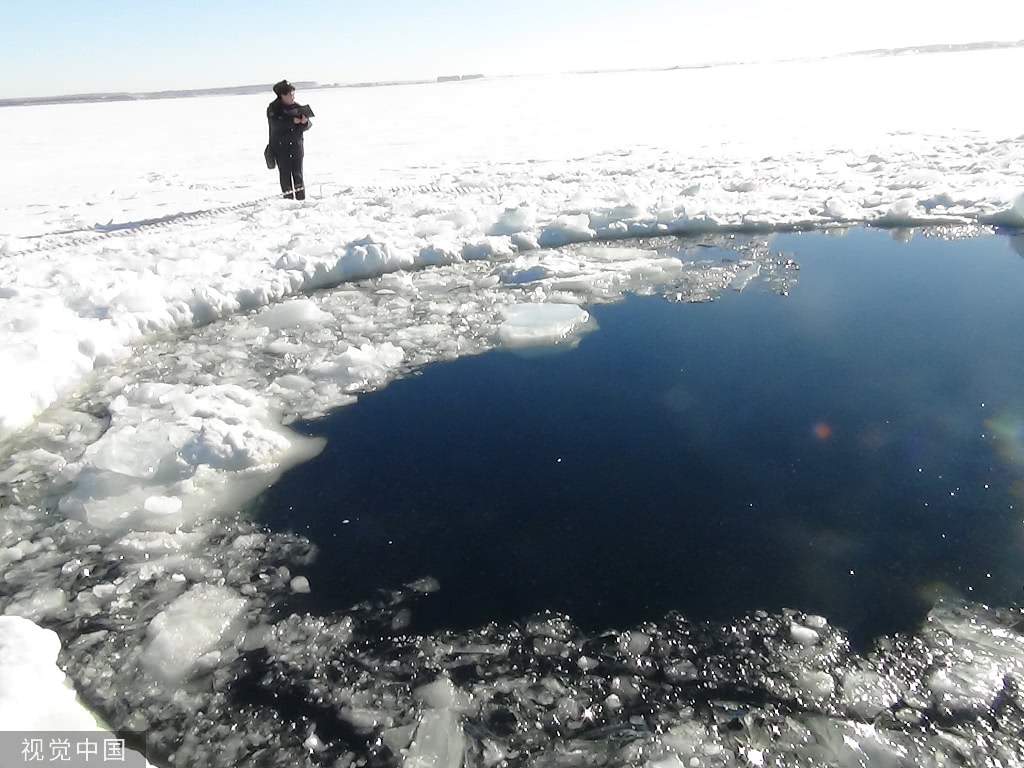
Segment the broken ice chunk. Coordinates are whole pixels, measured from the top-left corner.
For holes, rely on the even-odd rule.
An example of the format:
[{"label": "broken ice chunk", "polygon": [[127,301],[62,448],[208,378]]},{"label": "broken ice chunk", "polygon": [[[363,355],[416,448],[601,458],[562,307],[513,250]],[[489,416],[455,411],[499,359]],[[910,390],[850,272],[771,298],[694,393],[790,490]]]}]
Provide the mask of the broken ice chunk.
[{"label": "broken ice chunk", "polygon": [[573,243],[590,241],[597,235],[591,227],[590,217],[584,213],[578,215],[563,215],[558,217],[544,228],[539,237],[539,244],[546,248],[554,248]]},{"label": "broken ice chunk", "polygon": [[162,463],[171,459],[180,445],[188,435],[188,431],[177,425],[164,423],[157,420],[148,420],[137,426],[127,425],[111,429],[86,451],[86,457],[97,468],[136,478],[149,479],[156,475]]},{"label": "broken ice chunk", "polygon": [[820,700],[830,697],[834,691],[835,683],[832,677],[827,671],[803,670],[796,674],[795,681],[801,695],[810,700]]},{"label": "broken ice chunk", "polygon": [[819,642],[820,637],[816,631],[807,627],[794,623],[790,625],[790,638],[795,642],[804,646],[811,646],[815,645]]},{"label": "broken ice chunk", "polygon": [[449,677],[442,677],[432,683],[418,688],[415,692],[416,698],[429,708],[434,709],[455,709],[461,711],[467,711],[471,705],[471,700],[467,693],[458,689]]},{"label": "broken ice chunk", "polygon": [[67,595],[61,588],[41,588],[34,590],[30,590],[26,593],[19,593],[14,601],[8,605],[5,614],[11,616],[19,616],[33,620],[37,620],[58,615],[65,607],[67,603]]},{"label": "broken ice chunk", "polygon": [[332,316],[320,309],[316,303],[309,299],[298,299],[273,306],[259,315],[257,322],[262,325],[273,330],[278,330],[299,325],[313,324],[331,322]]},{"label": "broken ice chunk", "polygon": [[508,346],[520,346],[541,345],[555,343],[569,336],[587,324],[590,318],[589,313],[577,306],[570,304],[516,304],[503,309],[505,321],[499,328],[498,333],[500,340]]},{"label": "broken ice chunk", "polygon": [[497,236],[517,234],[534,229],[536,221],[536,212],[533,207],[525,205],[513,208],[506,208],[496,221],[488,230],[488,234]]},{"label": "broken ice chunk", "polygon": [[403,764],[404,768],[461,768],[465,749],[465,739],[458,715],[451,710],[426,710],[421,714],[414,739],[408,750]]},{"label": "broken ice chunk", "polygon": [[1007,678],[1024,676],[1024,637],[1011,627],[1004,625],[995,612],[972,610],[960,606],[939,603],[930,613],[924,634],[930,646],[942,650],[941,661],[925,680],[934,705],[945,712],[983,712],[990,709],[1007,684]]},{"label": "broken ice chunk", "polygon": [[449,678],[443,677],[416,690],[416,697],[425,707],[421,713],[414,737],[404,760],[403,768],[461,768],[465,751],[465,738],[459,712],[467,709],[472,704],[468,694],[458,689]]},{"label": "broken ice chunk", "polygon": [[167,515],[176,514],[182,510],[182,502],[180,498],[168,496],[149,496],[144,503],[144,508],[146,512],[158,515]]},{"label": "broken ice chunk", "polygon": [[842,701],[848,711],[853,715],[868,720],[872,719],[883,711],[893,706],[899,699],[899,695],[891,682],[874,671],[866,670],[853,670],[843,679]]},{"label": "broken ice chunk", "polygon": [[147,630],[147,643],[142,655],[143,666],[151,675],[169,683],[185,679],[199,659],[217,646],[245,608],[246,601],[231,588],[207,584],[199,584],[180,596],[152,620]]}]

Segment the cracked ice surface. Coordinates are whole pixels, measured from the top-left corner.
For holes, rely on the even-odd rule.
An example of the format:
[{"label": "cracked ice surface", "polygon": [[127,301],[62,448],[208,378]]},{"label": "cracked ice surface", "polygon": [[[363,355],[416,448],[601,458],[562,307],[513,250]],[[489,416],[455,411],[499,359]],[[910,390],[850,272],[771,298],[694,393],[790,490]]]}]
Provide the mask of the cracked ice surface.
[{"label": "cracked ice surface", "polygon": [[[944,55],[848,59],[699,70],[479,81],[450,88],[423,86],[308,93],[321,116],[309,139],[309,177],[327,182],[322,196],[301,206],[278,201],[38,254],[25,249],[63,242],[61,232],[141,221],[256,198],[272,192],[272,179],[257,167],[263,132],[261,97],[219,97],[202,102],[220,115],[216,123],[196,126],[192,100],[24,108],[35,126],[29,146],[15,124],[0,130],[21,148],[11,173],[22,182],[0,193],[0,296],[0,362],[21,372],[0,384],[0,435],[19,429],[87,376],[159,332],[182,330],[267,305],[309,290],[403,269],[523,254],[532,249],[594,240],[729,229],[768,230],[865,222],[888,226],[944,222],[1024,223],[1019,172],[1024,156],[1019,124],[1005,102],[1003,73],[1019,71],[1024,53],[1021,49]],[[125,162],[114,169],[93,167],[93,151],[108,123],[93,112],[134,126],[119,150]],[[513,109],[516,119],[493,119]]]},{"label": "cracked ice surface", "polygon": [[541,615],[523,623],[420,637],[403,634],[410,608],[439,585],[426,579],[331,616],[292,615],[289,601],[316,549],[300,536],[264,530],[230,511],[308,447],[281,423],[339,406],[429,362],[482,352],[502,343],[509,317],[524,313],[533,329],[556,309],[547,339],[564,334],[566,318],[631,291],[694,302],[761,285],[783,295],[796,286],[797,264],[762,241],[719,237],[698,244],[665,240],[543,251],[384,276],[255,311],[144,346],[11,440],[2,475],[7,504],[0,531],[1,609],[55,628],[64,644],[60,660],[86,701],[116,729],[149,731],[157,756],[173,765],[400,765],[415,768],[530,765],[619,766],[1022,766],[1024,644],[1018,612],[940,603],[917,635],[884,639],[866,656],[851,652],[843,632],[818,615],[754,613],[724,625],[693,624],[675,615],[622,632],[583,633],[565,616]]},{"label": "cracked ice surface", "polygon": [[591,326],[585,304],[616,299],[626,292],[661,292],[677,300],[706,301],[726,290],[747,287],[753,279],[784,294],[797,281],[797,265],[762,242],[720,238],[735,253],[671,240],[534,252],[498,262],[481,261],[389,275],[276,305],[210,325],[194,333],[145,345],[124,363],[113,365],[72,403],[46,412],[37,423],[11,441],[10,461],[0,474],[17,498],[20,488],[54,495],[58,513],[111,535],[131,531],[175,531],[201,518],[232,511],[275,480],[287,468],[316,454],[322,443],[298,436],[281,425],[295,419],[316,417],[429,362],[483,352],[498,345],[568,343]]},{"label": "cracked ice surface", "polygon": [[[1,644],[20,653],[38,643],[40,678],[56,684],[53,642],[16,617],[55,629],[64,645],[60,661],[86,700],[117,729],[150,731],[158,754],[174,764],[491,766],[1022,765],[1020,680],[1024,662],[1019,612],[940,604],[916,636],[884,639],[869,655],[852,654],[842,633],[819,616],[756,613],[726,625],[694,625],[677,616],[620,633],[583,634],[564,616],[420,638],[402,634],[410,604],[438,586],[426,580],[332,616],[290,616],[292,593],[317,588],[300,574],[316,551],[303,537],[263,530],[235,512],[243,502],[320,447],[286,428],[292,420],[319,416],[428,363],[524,342],[569,343],[589,329],[587,307],[634,291],[694,302],[764,284],[783,295],[796,283],[797,265],[757,240],[708,238],[718,250],[660,240],[596,245],[591,240],[729,228],[770,229],[866,221],[892,226],[924,221],[1020,223],[1020,142],[994,74],[1019,69],[1020,52],[718,70],[480,83],[460,90],[406,89],[310,94],[319,114],[344,113],[354,137],[318,123],[310,154],[344,184],[301,206],[283,201],[62,250],[27,253],[25,234],[151,217],[249,199],[271,182],[249,171],[263,141],[260,128],[223,131],[262,113],[258,98],[211,99],[223,113],[202,164],[175,142],[190,106],[185,102],[35,108],[49,116],[101,109],[132,112],[132,144],[169,132],[157,158],[149,146],[124,147],[130,162],[99,186],[59,119],[43,119],[33,140],[74,153],[78,176],[56,161],[20,175],[33,185],[1,198],[3,242],[0,360],[9,372],[0,391],[0,427],[7,437],[0,475]],[[0,692],[0,702],[57,703],[57,694],[26,698],[34,679],[20,672]],[[847,93],[879,81],[907,86],[875,90],[870,110]],[[441,180],[461,191],[386,191]],[[490,120],[494,111],[526,105],[516,120]],[[816,99],[778,99],[800,87]]]}]

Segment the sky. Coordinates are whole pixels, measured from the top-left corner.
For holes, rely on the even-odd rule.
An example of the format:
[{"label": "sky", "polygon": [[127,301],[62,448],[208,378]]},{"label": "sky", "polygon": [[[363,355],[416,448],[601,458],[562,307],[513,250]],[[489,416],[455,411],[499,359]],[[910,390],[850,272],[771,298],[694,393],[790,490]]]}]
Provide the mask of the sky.
[{"label": "sky", "polygon": [[243,0],[154,2],[150,0],[4,0],[4,44],[0,49],[0,98],[108,91],[176,89],[272,82],[282,78],[334,82],[431,78],[449,73],[519,74],[774,59],[920,44],[1024,39],[1024,4],[1018,0],[816,0],[398,0]]}]

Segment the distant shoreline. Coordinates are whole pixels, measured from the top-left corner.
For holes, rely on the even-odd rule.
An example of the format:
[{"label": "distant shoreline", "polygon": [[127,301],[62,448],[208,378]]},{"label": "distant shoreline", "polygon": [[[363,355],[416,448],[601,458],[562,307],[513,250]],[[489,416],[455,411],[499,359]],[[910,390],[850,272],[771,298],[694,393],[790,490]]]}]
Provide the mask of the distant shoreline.
[{"label": "distant shoreline", "polygon": [[[114,92],[73,94],[58,96],[8,98],[0,99],[0,107],[31,106],[159,100],[230,95],[270,94],[274,85],[268,84],[217,87],[198,89],[167,90],[144,92]],[[375,81],[350,83],[321,83],[314,81],[294,81],[292,85],[301,90],[382,87],[403,85],[462,82],[486,79],[484,74],[442,76],[432,80]]]},{"label": "distant shoreline", "polygon": [[[992,41],[957,44],[935,44],[884,49],[870,49],[823,56],[810,56],[758,62],[748,61],[731,61],[685,65],[598,70],[581,70],[562,73],[584,75],[624,72],[697,70],[728,66],[742,66],[757,63],[782,63],[834,59],[862,56],[895,56],[984,51],[1024,47],[1024,40],[1011,41]],[[231,95],[247,95],[272,92],[272,84],[258,84],[197,89],[167,90],[143,92],[120,92],[88,93],[38,97],[0,98],[0,108],[7,107],[156,100]],[[487,79],[483,74],[441,76],[434,79],[395,80],[346,83],[319,83],[315,81],[295,81],[295,86],[302,90],[321,89],[369,88],[409,85],[444,84]],[[526,75],[502,75],[501,80]]]}]

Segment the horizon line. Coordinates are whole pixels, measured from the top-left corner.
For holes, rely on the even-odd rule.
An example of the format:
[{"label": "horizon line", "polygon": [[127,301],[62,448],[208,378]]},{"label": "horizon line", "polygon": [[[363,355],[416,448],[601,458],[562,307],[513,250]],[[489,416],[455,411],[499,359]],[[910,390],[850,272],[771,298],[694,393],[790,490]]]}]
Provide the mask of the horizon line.
[{"label": "horizon line", "polygon": [[[475,73],[456,75],[441,75],[433,78],[397,79],[324,83],[314,80],[295,80],[294,85],[308,90],[383,87],[406,85],[445,84],[484,79],[505,79],[536,76],[581,75],[638,72],[660,72],[733,66],[748,66],[758,64],[787,63],[869,55],[896,55],[904,53],[921,53],[966,52],[1024,47],[1024,39],[1011,40],[983,40],[964,43],[934,43],[882,48],[863,49],[825,54],[773,59],[718,61],[662,66],[646,66],[540,72],[527,72],[490,75]],[[0,107],[21,106],[40,106],[67,103],[87,103],[135,101],[194,97],[208,95],[249,95],[272,89],[270,82],[242,85],[228,85],[199,88],[175,88],[135,91],[87,91],[74,93],[0,98]]]}]

